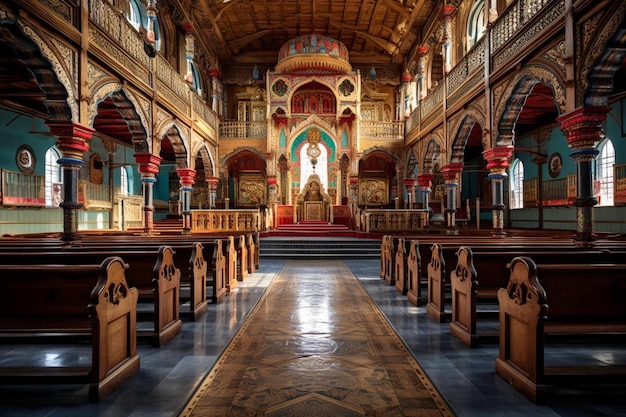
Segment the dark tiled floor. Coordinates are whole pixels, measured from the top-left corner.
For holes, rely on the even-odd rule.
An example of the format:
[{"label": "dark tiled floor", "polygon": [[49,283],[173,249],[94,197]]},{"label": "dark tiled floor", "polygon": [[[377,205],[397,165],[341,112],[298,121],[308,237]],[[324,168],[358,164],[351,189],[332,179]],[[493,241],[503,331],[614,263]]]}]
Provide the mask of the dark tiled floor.
[{"label": "dark tiled floor", "polygon": [[[207,315],[199,322],[184,322],[182,334],[160,348],[139,344],[138,351],[141,357],[141,370],[118,389],[98,404],[88,404],[86,387],[68,386],[0,386],[0,416],[43,417],[84,417],[88,416],[109,417],[169,417],[176,416],[239,327],[283,262],[262,260],[260,270],[253,274],[221,303],[210,307]],[[626,416],[626,388],[616,392],[604,388],[590,394],[573,390],[565,390],[545,406],[534,405],[494,374],[494,359],[497,354],[497,345],[469,349],[448,336],[448,324],[436,324],[426,318],[424,309],[411,306],[404,297],[379,279],[379,260],[346,260],[346,264],[360,280],[416,357],[419,363],[435,384],[458,416],[556,416],[567,417],[590,416]],[[28,346],[12,346],[0,345],[0,364],[21,362],[28,364],[39,361],[51,364],[65,362],[77,356],[75,348],[53,348],[45,354],[37,354]],[[588,349],[585,355],[597,361],[626,363],[626,350],[621,344],[594,350]],[[549,362],[580,354],[578,350],[566,345],[550,353]],[[77,358],[85,361],[86,354]]]}]

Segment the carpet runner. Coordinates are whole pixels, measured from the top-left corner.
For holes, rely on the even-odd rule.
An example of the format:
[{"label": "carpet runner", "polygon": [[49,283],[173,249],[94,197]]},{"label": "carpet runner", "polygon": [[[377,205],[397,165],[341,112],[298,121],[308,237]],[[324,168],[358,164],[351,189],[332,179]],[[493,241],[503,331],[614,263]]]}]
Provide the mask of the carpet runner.
[{"label": "carpet runner", "polygon": [[353,274],[342,261],[308,261],[287,262],[215,365],[181,413],[181,417],[250,416],[292,417],[297,416],[407,416],[422,417],[454,415],[417,363],[410,352]]}]

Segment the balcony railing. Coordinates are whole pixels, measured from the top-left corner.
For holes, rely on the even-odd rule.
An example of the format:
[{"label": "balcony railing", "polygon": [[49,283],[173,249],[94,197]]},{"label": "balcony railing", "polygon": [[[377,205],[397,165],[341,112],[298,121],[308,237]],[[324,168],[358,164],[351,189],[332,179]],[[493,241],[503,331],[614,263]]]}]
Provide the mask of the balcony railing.
[{"label": "balcony railing", "polygon": [[2,206],[45,206],[45,177],[41,175],[27,174],[0,169],[1,182],[0,197]]},{"label": "balcony railing", "polygon": [[382,140],[386,141],[393,140],[404,140],[404,123],[402,122],[365,121],[360,121],[360,133],[362,138],[373,140]]},{"label": "balcony railing", "polygon": [[263,121],[254,121],[250,122],[242,121],[229,121],[220,123],[220,139],[234,139],[238,138],[261,139],[267,139],[267,122]]}]

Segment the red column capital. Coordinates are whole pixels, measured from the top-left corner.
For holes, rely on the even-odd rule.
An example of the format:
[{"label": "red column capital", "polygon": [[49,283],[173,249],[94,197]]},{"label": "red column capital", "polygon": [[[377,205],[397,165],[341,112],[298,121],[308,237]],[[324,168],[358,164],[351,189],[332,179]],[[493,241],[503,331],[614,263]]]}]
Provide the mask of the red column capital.
[{"label": "red column capital", "polygon": [[602,130],[601,125],[606,119],[609,109],[605,107],[584,107],[558,117],[557,120],[561,125],[561,129],[566,136],[569,147],[574,150],[594,148],[599,139]]},{"label": "red column capital", "polygon": [[483,151],[484,158],[488,161],[487,168],[492,172],[500,172],[504,173],[509,165],[509,160],[514,150],[514,146],[501,146],[499,147],[494,147]]},{"label": "red column capital", "polygon": [[456,181],[459,173],[462,172],[463,166],[462,164],[458,163],[452,163],[454,164],[449,164],[442,167],[441,170],[443,176],[446,181]]},{"label": "red column capital", "polygon": [[150,153],[135,153],[134,156],[139,165],[138,169],[140,173],[145,174],[149,174],[153,175],[159,173],[159,166],[163,158],[157,156]]},{"label": "red column capital", "polygon": [[417,180],[418,183],[420,187],[425,188],[430,188],[432,179],[435,175],[431,173],[425,173],[423,174],[419,174]]},{"label": "red column capital", "polygon": [[181,185],[185,186],[189,186],[193,185],[195,181],[194,180],[196,173],[197,172],[193,169],[187,168],[177,168],[176,171],[179,177]]},{"label": "red column capital", "polygon": [[74,158],[82,161],[85,152],[89,151],[89,143],[95,130],[72,122],[58,121],[52,121],[46,123],[50,130],[51,134],[57,137],[56,145],[62,153],[63,157],[68,158]]}]

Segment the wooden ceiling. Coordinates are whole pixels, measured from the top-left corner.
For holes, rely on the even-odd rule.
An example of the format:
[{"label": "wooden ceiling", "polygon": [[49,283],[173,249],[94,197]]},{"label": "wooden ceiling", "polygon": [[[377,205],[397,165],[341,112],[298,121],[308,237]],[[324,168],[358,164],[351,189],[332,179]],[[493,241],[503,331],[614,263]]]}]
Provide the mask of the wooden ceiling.
[{"label": "wooden ceiling", "polygon": [[443,2],[436,0],[180,0],[182,8],[192,14],[194,33],[213,47],[223,66],[234,64],[248,64],[275,65],[280,47],[288,41],[299,36],[313,34],[324,35],[339,40],[349,49],[351,64],[390,64],[403,65],[406,57],[415,54],[415,50],[421,41],[425,27],[431,19],[438,18]]}]

